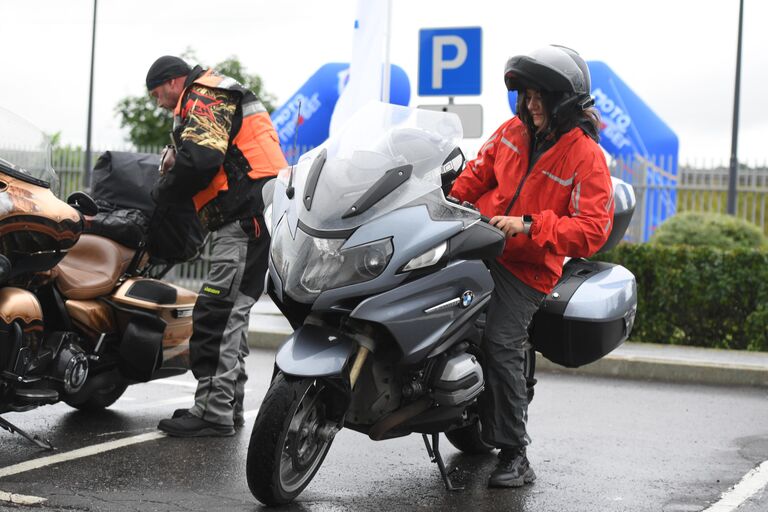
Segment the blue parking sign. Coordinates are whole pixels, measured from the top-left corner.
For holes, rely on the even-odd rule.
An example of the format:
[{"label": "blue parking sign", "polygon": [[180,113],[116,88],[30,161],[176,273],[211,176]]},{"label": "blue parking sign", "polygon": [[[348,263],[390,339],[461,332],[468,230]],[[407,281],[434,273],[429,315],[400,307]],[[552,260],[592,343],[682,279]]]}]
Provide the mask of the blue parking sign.
[{"label": "blue parking sign", "polygon": [[419,59],[418,94],[422,96],[440,96],[481,95],[482,31],[480,27],[461,28],[421,29],[419,33]]}]

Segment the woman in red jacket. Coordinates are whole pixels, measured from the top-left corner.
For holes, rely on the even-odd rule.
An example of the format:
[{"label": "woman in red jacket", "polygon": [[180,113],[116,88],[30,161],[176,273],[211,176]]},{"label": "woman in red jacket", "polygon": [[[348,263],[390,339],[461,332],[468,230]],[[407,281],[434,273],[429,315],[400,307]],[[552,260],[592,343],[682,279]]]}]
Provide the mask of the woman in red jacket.
[{"label": "woman in red jacket", "polygon": [[527,392],[524,374],[524,359],[530,321],[544,298],[552,289],[561,275],[564,257],[587,257],[596,252],[605,242],[610,232],[613,215],[612,186],[604,155],[598,144],[599,117],[590,94],[590,78],[586,63],[575,51],[559,46],[549,46],[509,59],[505,71],[507,90],[518,90],[517,115],[502,125],[482,147],[476,159],[468,163],[452,188],[451,195],[460,200],[472,202],[508,237],[503,254],[489,266],[496,287],[488,309],[483,345],[486,388],[481,401],[483,436],[486,442],[500,449],[498,465],[489,478],[490,487],[517,487],[534,481],[535,475],[526,456],[526,446],[531,441],[526,432],[527,410]]}]

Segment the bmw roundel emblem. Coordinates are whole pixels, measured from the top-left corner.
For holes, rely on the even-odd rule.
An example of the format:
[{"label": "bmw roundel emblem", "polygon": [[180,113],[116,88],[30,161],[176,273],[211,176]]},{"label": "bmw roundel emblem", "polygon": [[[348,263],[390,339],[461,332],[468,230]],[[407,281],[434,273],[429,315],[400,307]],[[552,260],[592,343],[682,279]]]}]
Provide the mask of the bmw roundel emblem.
[{"label": "bmw roundel emblem", "polygon": [[472,303],[474,299],[474,294],[472,291],[468,290],[462,294],[461,299],[461,305],[464,309],[465,308],[469,307]]}]

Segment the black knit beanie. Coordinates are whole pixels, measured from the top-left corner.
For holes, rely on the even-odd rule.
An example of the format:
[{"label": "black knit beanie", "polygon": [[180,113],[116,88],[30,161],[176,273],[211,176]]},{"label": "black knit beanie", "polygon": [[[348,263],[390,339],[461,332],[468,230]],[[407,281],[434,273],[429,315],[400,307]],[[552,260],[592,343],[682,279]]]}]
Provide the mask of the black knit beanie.
[{"label": "black knit beanie", "polygon": [[167,81],[180,76],[185,76],[189,74],[191,69],[185,61],[178,57],[165,55],[159,58],[152,64],[147,73],[146,80],[146,86],[149,91],[161,85]]}]

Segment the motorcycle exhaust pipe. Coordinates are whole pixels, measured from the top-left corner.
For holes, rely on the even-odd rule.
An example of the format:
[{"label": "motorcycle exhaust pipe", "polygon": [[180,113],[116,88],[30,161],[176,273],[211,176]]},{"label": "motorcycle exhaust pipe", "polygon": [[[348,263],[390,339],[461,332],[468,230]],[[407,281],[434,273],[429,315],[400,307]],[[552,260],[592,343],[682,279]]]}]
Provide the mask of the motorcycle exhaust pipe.
[{"label": "motorcycle exhaust pipe", "polygon": [[386,433],[413,417],[429,409],[430,403],[430,398],[425,396],[418,400],[395,411],[381,419],[372,426],[368,433],[369,437],[373,440],[381,440]]}]

